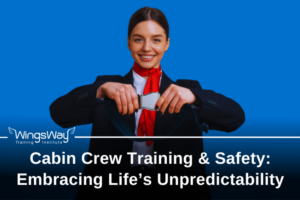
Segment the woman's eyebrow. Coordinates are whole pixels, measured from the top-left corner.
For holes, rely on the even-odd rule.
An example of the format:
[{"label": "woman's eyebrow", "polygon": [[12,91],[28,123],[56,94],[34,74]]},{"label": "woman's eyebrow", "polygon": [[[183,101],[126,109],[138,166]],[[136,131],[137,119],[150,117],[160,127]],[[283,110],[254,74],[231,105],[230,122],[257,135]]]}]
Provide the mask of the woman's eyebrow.
[{"label": "woman's eyebrow", "polygon": [[[150,37],[164,37],[160,34],[155,34],[157,35],[153,35]],[[142,37],[144,36],[137,34],[135,34],[131,37]]]},{"label": "woman's eyebrow", "polygon": [[131,37],[136,37],[134,36],[138,37],[142,37],[144,36],[137,34],[135,34]]},{"label": "woman's eyebrow", "polygon": [[154,35],[151,37],[164,37],[160,34],[156,34],[158,35]]}]

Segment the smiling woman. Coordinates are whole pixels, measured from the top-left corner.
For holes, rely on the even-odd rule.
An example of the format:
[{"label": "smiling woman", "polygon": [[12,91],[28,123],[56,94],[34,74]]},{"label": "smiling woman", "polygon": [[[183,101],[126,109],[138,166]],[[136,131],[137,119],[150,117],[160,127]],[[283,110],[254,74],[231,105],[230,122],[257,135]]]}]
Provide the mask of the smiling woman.
[{"label": "smiling woman", "polygon": [[[117,165],[110,164],[104,165],[93,164],[85,166],[84,175],[100,175],[107,176],[112,173],[117,175],[121,172],[151,176],[152,184],[145,187],[143,179],[139,179],[138,184],[131,187],[114,187],[108,184],[103,186],[100,192],[92,187],[80,187],[76,199],[154,199],[158,198],[165,199],[210,199],[210,193],[207,185],[199,187],[192,186],[182,189],[165,186],[159,186],[156,181],[157,174],[164,173],[176,175],[189,175],[206,176],[204,165],[198,163],[199,156],[203,151],[203,139],[171,139],[167,136],[202,136],[202,132],[195,124],[204,124],[211,130],[230,132],[236,130],[244,123],[245,117],[243,110],[235,101],[211,90],[203,90],[197,80],[182,80],[172,81],[162,70],[160,62],[170,43],[168,22],[165,16],[159,9],[144,7],[135,12],[130,19],[128,30],[128,47],[134,60],[133,68],[124,76],[98,76],[93,84],[79,87],[54,101],[50,107],[51,117],[57,124],[65,128],[85,124],[93,123],[92,136],[112,136],[108,139],[91,139],[89,150],[92,154],[123,155],[121,163]],[[176,155],[191,155],[193,165],[189,168],[179,165],[169,163],[157,164],[150,163],[143,159],[130,161],[127,152],[136,152],[139,158],[144,158],[148,155]],[[137,136],[135,140],[113,138],[117,136]],[[153,136],[164,137],[164,139],[153,141],[147,138]],[[182,113],[182,109],[188,107],[193,111],[190,113]],[[107,108],[115,105],[116,114]],[[145,107],[147,103],[152,102],[153,108]],[[156,94],[156,100],[152,94]],[[147,140],[137,140],[142,138]]]},{"label": "smiling woman", "polygon": [[131,34],[128,38],[128,47],[131,52],[131,54],[134,59],[141,67],[145,69],[158,68],[165,51],[167,51],[169,44],[170,39],[166,37],[166,34],[163,28],[155,21],[150,20],[148,21],[143,21],[136,25]]}]

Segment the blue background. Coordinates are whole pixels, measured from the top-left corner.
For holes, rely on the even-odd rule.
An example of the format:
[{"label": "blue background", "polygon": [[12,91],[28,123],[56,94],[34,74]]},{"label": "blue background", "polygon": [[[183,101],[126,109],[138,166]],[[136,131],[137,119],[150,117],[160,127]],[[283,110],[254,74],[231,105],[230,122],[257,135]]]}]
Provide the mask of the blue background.
[{"label": "blue background", "polygon": [[[50,117],[49,106],[54,100],[79,86],[93,83],[98,75],[125,75],[133,65],[133,60],[127,46],[127,28],[130,17],[138,9],[145,6],[159,8],[167,17],[170,28],[170,46],[161,63],[162,68],[172,80],[183,79],[198,80],[203,89],[209,89],[233,99],[241,105],[246,115],[246,121],[237,131],[230,133],[210,131],[208,136],[300,136],[299,75],[300,59],[300,1],[153,1],[146,3],[139,1],[0,1],[0,85],[1,89],[0,120],[0,136],[8,136],[8,139],[0,139],[0,175],[11,173],[12,177],[19,173],[32,170],[38,175],[44,172],[71,171],[76,174],[85,167],[79,161],[80,155],[88,149],[89,139],[75,139],[72,135],[69,143],[64,145],[15,145],[15,139],[8,133],[8,127],[25,131],[44,131],[48,130],[67,131],[54,123]],[[270,165],[265,164],[261,167],[237,165],[216,165],[211,160],[211,165],[207,166],[207,173],[226,171],[232,173],[252,171],[257,172],[270,172],[293,176],[300,182],[299,170],[300,165],[299,152],[300,139],[204,139],[205,151],[213,158],[215,153],[221,151],[227,154],[235,154],[240,151],[244,154],[251,154],[270,155]],[[35,151],[49,154],[53,151],[79,155],[77,165],[61,166],[35,166],[29,162],[29,155]],[[76,126],[75,135],[90,135],[92,125]],[[12,185],[17,183],[15,177],[11,178]]]}]

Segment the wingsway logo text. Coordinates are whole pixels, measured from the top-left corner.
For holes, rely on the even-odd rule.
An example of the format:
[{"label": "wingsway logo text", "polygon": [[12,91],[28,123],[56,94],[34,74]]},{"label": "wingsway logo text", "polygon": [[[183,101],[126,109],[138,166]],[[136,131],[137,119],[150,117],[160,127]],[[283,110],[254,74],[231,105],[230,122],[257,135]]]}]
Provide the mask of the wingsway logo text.
[{"label": "wingsway logo text", "polygon": [[11,135],[15,135],[17,145],[18,144],[31,144],[33,145],[34,143],[51,144],[64,144],[69,142],[69,136],[70,134],[74,134],[75,130],[75,127],[68,129],[66,133],[64,132],[53,131],[35,132],[22,131],[18,131],[15,129],[8,127],[9,132]]}]

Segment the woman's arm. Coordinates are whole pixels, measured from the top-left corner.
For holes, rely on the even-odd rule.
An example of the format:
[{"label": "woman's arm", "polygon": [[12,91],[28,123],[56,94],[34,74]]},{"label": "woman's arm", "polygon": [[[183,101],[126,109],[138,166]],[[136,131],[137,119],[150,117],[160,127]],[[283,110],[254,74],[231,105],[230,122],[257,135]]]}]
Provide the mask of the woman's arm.
[{"label": "woman's arm", "polygon": [[103,101],[98,101],[96,97],[96,93],[99,87],[106,82],[111,81],[116,81],[122,76],[98,76],[93,84],[83,86],[76,88],[67,94],[55,100],[50,106],[50,114],[55,123],[64,128],[68,128],[73,126],[92,123],[93,121],[93,110],[99,105],[103,104]]},{"label": "woman's arm", "polygon": [[[245,115],[243,110],[240,105],[233,100],[211,90],[203,90],[200,85],[198,81],[188,80],[176,80],[176,87],[171,84],[164,94],[162,94],[162,98],[158,100],[158,107],[162,106],[163,114],[166,110],[167,106],[169,106],[168,111],[179,112],[178,107],[181,108],[184,103],[192,104],[196,106],[195,110],[199,121],[199,123],[205,123],[209,125],[209,129],[222,131],[229,132],[233,131],[237,129],[244,123],[245,119]],[[172,95],[172,91],[177,94],[176,95]],[[167,92],[170,88],[171,92]],[[175,106],[175,109],[171,108]]]},{"label": "woman's arm", "polygon": [[[245,119],[245,114],[243,110],[239,104],[233,100],[221,94],[215,92],[211,90],[203,90],[200,85],[198,81],[190,81],[188,88],[195,94],[197,101],[199,105],[199,108],[195,110],[198,118],[202,119],[204,123],[209,124],[209,129],[222,131],[229,132],[235,131],[237,129],[244,123]],[[176,83],[180,84],[183,81],[179,80]]]}]

